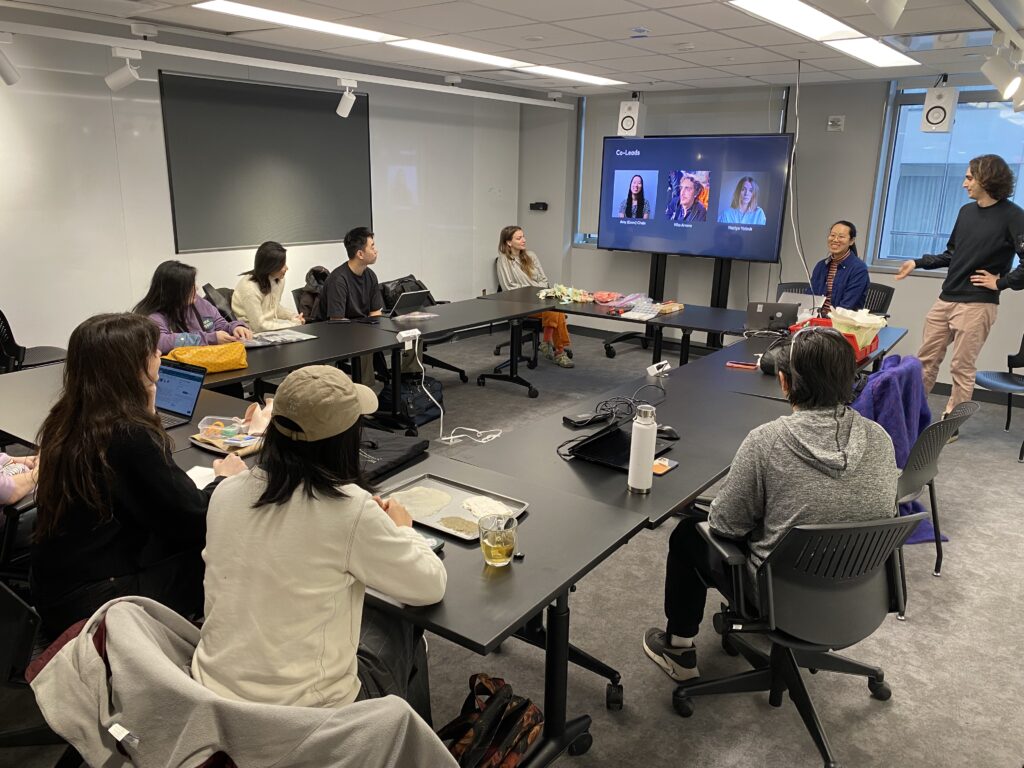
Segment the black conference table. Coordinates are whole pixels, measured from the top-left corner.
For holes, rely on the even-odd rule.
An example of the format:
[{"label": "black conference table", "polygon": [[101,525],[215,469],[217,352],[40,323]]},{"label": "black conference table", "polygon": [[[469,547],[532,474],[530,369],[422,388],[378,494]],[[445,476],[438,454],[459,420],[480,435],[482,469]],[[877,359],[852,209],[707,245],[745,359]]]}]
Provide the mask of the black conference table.
[{"label": "black conference table", "polygon": [[[60,393],[63,381],[64,363],[0,375],[0,431],[26,446],[35,447],[35,439],[42,424]],[[174,451],[180,450],[190,445],[188,438],[197,431],[198,422],[206,416],[243,416],[249,403],[215,392],[203,389],[200,395],[191,423],[167,430],[174,443]]]},{"label": "black conference table", "polygon": [[[542,300],[534,298],[533,302],[509,301],[500,300],[484,302],[468,300],[428,307],[424,311],[437,315],[436,317],[416,319],[390,318],[380,318],[374,326],[394,337],[398,332],[415,328],[427,339],[458,331],[510,320],[511,340],[508,374],[490,373],[478,375],[477,384],[484,387],[487,379],[514,383],[527,388],[530,397],[537,397],[537,391],[530,382],[520,376],[518,372],[519,354],[522,337],[522,319],[531,314],[556,307],[557,303],[554,299]],[[392,353],[392,365],[394,370],[399,370],[401,349],[397,347]]]},{"label": "black conference table", "polygon": [[[626,473],[575,458],[567,462],[558,457],[555,448],[567,440],[591,433],[607,425],[578,430],[563,425],[561,413],[533,421],[486,444],[475,446],[473,451],[456,457],[459,461],[500,472],[515,468],[516,475],[547,488],[555,488],[644,516],[652,528],[684,508],[727,473],[737,449],[750,430],[789,411],[786,403],[740,394],[719,387],[693,372],[693,364],[672,370],[666,377],[643,377],[596,397],[593,404],[614,396],[636,396],[656,404],[658,424],[673,426],[681,437],[664,456],[679,461],[679,467],[655,479],[649,495],[633,495],[626,490]],[[657,389],[645,385],[661,385],[665,390],[664,396]]]},{"label": "black conference table", "polygon": [[742,335],[746,318],[744,311],[695,305],[685,305],[683,310],[647,320],[636,320],[608,314],[609,307],[595,303],[560,303],[552,301],[545,306],[540,305],[547,300],[537,299],[536,294],[540,289],[533,287],[524,287],[505,292],[500,292],[479,297],[486,300],[512,301],[536,307],[533,311],[552,309],[570,314],[620,322],[641,323],[653,327],[653,345],[652,362],[659,362],[662,357],[663,331],[666,327],[680,329],[683,333],[680,349],[679,365],[683,365],[688,361],[690,336],[693,331],[721,334]]}]

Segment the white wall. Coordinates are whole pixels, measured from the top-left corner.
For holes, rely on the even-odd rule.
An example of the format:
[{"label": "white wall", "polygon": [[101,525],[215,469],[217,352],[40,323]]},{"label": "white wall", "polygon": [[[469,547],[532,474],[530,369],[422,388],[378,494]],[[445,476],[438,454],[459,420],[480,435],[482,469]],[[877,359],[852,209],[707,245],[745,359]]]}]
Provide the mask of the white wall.
[{"label": "white wall", "polygon": [[[144,293],[155,266],[174,255],[172,222],[156,73],[157,68],[325,88],[323,79],[147,54],[142,67],[143,81],[112,95],[101,78],[118,65],[107,48],[21,36],[4,49],[23,74],[15,87],[0,87],[0,237],[4,250],[0,300],[21,344],[64,344],[73,326],[94,312],[128,310]],[[373,85],[369,91],[374,224],[381,253],[377,274],[383,280],[414,272],[440,297],[461,300],[493,282],[492,255],[498,229],[518,215],[519,105]],[[252,250],[186,254],[181,259],[198,267],[200,282],[233,287],[240,272],[252,266]],[[345,257],[341,243],[290,247],[288,289],[301,286],[307,268],[320,263],[333,268]]]}]

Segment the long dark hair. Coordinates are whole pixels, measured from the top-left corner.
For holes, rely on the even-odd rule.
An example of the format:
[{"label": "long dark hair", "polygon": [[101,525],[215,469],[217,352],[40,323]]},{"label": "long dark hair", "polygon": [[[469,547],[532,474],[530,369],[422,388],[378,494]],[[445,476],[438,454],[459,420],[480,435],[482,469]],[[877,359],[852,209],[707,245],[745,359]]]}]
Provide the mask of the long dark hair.
[{"label": "long dark hair", "polygon": [[240,274],[248,275],[252,281],[258,284],[261,293],[266,296],[271,290],[271,276],[281,270],[286,265],[286,250],[279,243],[272,241],[266,241],[257,248],[254,260],[254,268]]},{"label": "long dark hair", "polygon": [[[266,487],[252,508],[287,503],[301,484],[306,497],[343,498],[347,496],[339,486],[352,482],[370,491],[363,477],[360,464],[361,420],[339,435],[313,442],[297,441],[285,436],[272,425],[267,428],[258,459],[258,466],[266,475]],[[293,421],[277,416],[284,426],[293,429],[297,428]]]},{"label": "long dark hair", "polygon": [[143,430],[169,457],[171,444],[156,415],[149,410],[147,391],[142,379],[149,360],[156,350],[159,334],[157,326],[146,317],[129,313],[97,315],[86,320],[72,332],[69,341],[61,394],[41,427],[36,443],[41,446],[39,479],[36,495],[38,506],[35,540],[41,541],[60,532],[63,519],[71,508],[82,505],[94,511],[99,522],[110,519],[110,490],[117,481],[108,462],[107,453],[115,430]]},{"label": "long dark hair", "polygon": [[[829,231],[837,225],[845,225],[848,229],[851,240],[855,240],[857,233],[856,226],[851,222],[844,220],[835,221],[831,226]],[[855,242],[851,242],[850,251],[854,256],[859,256],[858,253]]]},{"label": "long dark hair", "polygon": [[[636,173],[630,180],[630,185],[627,192],[625,216],[628,218],[639,218],[643,216],[645,205],[645,200],[643,188],[643,177]],[[631,190],[632,186],[632,180],[639,178],[641,182],[640,189],[634,198]]]},{"label": "long dark hair", "polygon": [[184,333],[188,328],[186,317],[190,310],[194,311],[191,298],[196,282],[196,268],[176,260],[169,260],[160,264],[154,272],[148,292],[145,296],[135,307],[133,311],[141,315],[162,314],[167,318],[169,330]]}]

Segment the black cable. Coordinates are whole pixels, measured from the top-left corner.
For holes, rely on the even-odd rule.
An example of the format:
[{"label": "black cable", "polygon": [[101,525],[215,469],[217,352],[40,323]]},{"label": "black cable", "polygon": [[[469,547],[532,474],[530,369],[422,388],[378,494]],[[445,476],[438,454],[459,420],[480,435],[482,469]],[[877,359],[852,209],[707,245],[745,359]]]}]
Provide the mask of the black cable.
[{"label": "black cable", "polygon": [[[666,391],[660,382],[643,384],[634,391],[631,396],[616,396],[596,403],[592,420],[580,426],[586,426],[599,417],[607,415],[611,420],[611,424],[607,425],[601,429],[618,428],[634,418],[638,405],[649,405],[654,407],[664,402],[667,397]],[[572,437],[557,446],[556,452],[561,459],[569,461],[572,457],[568,450],[576,444],[596,433],[589,433]],[[661,397],[655,403],[637,397],[643,390],[650,387],[661,391]]]}]

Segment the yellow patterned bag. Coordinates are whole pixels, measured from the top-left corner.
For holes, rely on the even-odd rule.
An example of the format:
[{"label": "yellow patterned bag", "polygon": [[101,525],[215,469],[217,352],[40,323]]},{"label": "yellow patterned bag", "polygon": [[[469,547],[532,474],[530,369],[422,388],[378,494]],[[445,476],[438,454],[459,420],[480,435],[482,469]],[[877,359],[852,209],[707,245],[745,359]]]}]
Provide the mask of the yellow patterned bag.
[{"label": "yellow patterned bag", "polygon": [[174,348],[163,357],[179,362],[204,367],[208,373],[214,373],[247,368],[247,358],[245,346],[240,342],[231,342],[226,344],[202,346],[186,346]]}]

